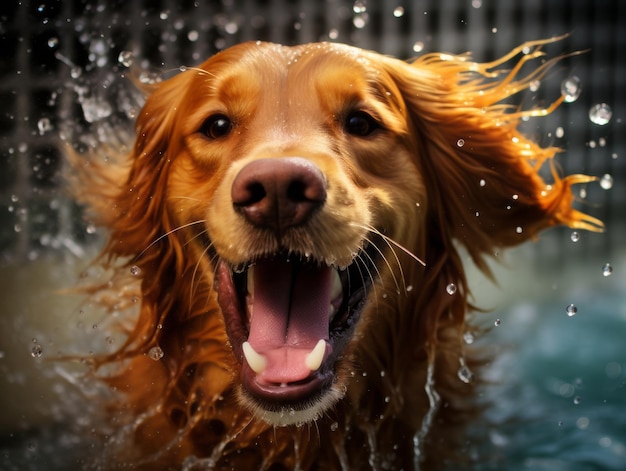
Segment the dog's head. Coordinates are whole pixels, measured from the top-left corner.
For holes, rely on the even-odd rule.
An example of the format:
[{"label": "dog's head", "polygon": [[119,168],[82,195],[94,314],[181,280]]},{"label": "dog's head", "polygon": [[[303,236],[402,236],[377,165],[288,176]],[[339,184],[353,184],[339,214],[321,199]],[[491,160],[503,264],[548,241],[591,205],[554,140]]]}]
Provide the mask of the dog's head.
[{"label": "dog's head", "polygon": [[[136,144],[127,189],[115,204],[124,211],[115,227],[110,250],[122,255],[142,255],[134,263],[145,264],[144,301],[163,316],[186,316],[217,300],[230,346],[236,360],[240,399],[259,417],[276,426],[313,421],[345,394],[351,383],[353,366],[378,361],[406,362],[420,350],[432,351],[440,324],[455,324],[461,332],[466,304],[465,280],[454,241],[462,243],[480,267],[496,247],[516,244],[557,223],[589,228],[597,222],[571,209],[570,185],[584,177],[558,178],[547,186],[536,171],[557,149],[542,148],[522,137],[516,127],[525,112],[508,110],[500,101],[528,87],[533,78],[499,77],[489,69],[501,64],[476,64],[463,57],[427,55],[411,64],[343,45],[321,43],[290,48],[266,43],[248,43],[227,50],[155,87],[138,119]],[[167,277],[173,285],[188,285],[179,297],[156,279],[166,261],[175,274]],[[444,291],[450,281],[460,287],[455,297]],[[404,358],[392,358],[397,343],[402,345]],[[151,339],[168,333],[157,332],[155,320]],[[198,289],[204,281],[213,291]]]}]

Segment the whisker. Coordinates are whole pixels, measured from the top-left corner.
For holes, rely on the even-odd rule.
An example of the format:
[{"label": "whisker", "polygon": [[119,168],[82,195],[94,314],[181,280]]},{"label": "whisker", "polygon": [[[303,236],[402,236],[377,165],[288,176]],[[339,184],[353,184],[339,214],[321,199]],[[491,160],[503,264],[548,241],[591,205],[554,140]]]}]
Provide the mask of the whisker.
[{"label": "whisker", "polygon": [[[378,309],[378,293],[376,287],[376,281],[373,274],[369,268],[368,265],[361,254],[356,256],[361,260],[369,278],[372,282],[372,289],[374,293],[374,304]],[[362,254],[366,255],[369,259],[371,263],[374,267],[378,275],[378,279],[381,279],[381,275],[376,265],[370,256],[366,252],[362,252]],[[355,264],[358,270],[361,277],[362,284],[365,285],[365,277],[363,273],[359,264]]]},{"label": "whisker", "polygon": [[157,243],[163,239],[176,232],[182,229],[198,224],[204,223],[206,219],[202,219],[185,224],[171,230],[163,234],[156,239],[151,243],[142,251],[135,257],[135,260],[140,259],[146,251],[147,251]]},{"label": "whisker", "polygon": [[[388,260],[385,256],[380,248],[371,240],[366,237],[363,239],[372,245],[374,249],[378,252],[388,269],[392,277],[397,291],[400,291],[400,286],[397,278]],[[366,254],[371,261],[371,257],[363,250],[362,253]],[[377,268],[378,276],[381,277],[379,270]],[[405,287],[406,288],[404,277],[402,280]],[[374,262],[373,264],[375,267],[376,265]]]},{"label": "whisker", "polygon": [[[195,285],[196,276],[200,267],[202,260],[207,253],[210,249],[213,244],[212,242],[207,246],[205,247],[198,258],[197,262],[195,264],[194,269],[192,274],[190,296],[189,302],[190,310],[193,303],[193,299],[195,292],[194,283]],[[207,232],[206,230],[194,236],[194,239],[198,237]],[[199,287],[200,282],[199,280],[198,285]]]},{"label": "whisker", "polygon": [[423,266],[426,267],[426,263],[411,251],[390,237],[384,234],[373,226],[360,224],[351,221],[350,225],[359,228],[366,230],[375,234],[379,236],[385,240],[389,244],[393,245],[408,255]]}]

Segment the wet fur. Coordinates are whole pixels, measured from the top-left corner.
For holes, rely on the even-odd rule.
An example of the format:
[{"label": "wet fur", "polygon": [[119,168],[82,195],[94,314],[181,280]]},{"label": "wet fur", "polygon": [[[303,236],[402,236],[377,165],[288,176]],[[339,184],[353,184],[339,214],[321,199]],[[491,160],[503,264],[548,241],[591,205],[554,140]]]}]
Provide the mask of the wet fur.
[{"label": "wet fur", "polygon": [[[473,311],[458,246],[462,244],[478,267],[488,273],[487,259],[498,250],[534,238],[540,230],[557,225],[596,230],[602,223],[573,209],[570,185],[591,180],[583,175],[560,177],[555,170],[549,187],[537,171],[560,150],[537,145],[517,131],[522,117],[544,114],[544,110],[520,110],[500,103],[528,87],[532,80],[541,78],[553,61],[541,63],[535,71],[521,77],[516,63],[506,72],[500,69],[521,53],[521,47],[496,63],[474,63],[469,56],[427,54],[409,63],[358,49],[330,44],[305,45],[292,50],[269,44],[246,43],[218,54],[199,66],[153,86],[137,120],[135,145],[126,157],[111,159],[73,157],[74,193],[90,210],[93,218],[111,232],[100,262],[114,270],[111,280],[90,289],[111,312],[139,304],[130,300],[140,291],[139,311],[127,327],[127,340],[118,350],[93,360],[94,368],[118,392],[112,413],[121,430],[110,443],[117,460],[131,460],[140,468],[192,465],[195,459],[214,459],[218,469],[320,469],[368,469],[372,466],[411,469],[420,462],[424,469],[463,453],[462,430],[477,412],[471,401],[478,381],[463,383],[457,375],[461,360],[474,365],[463,341],[467,312]],[[309,245],[311,253],[347,262],[371,229],[385,231],[380,282],[375,286],[352,341],[337,368],[337,403],[309,425],[272,428],[240,405],[237,392],[240,365],[230,347],[213,287],[213,250],[235,263],[248,259],[250,250],[271,251],[272,240],[257,240],[235,216],[226,190],[238,167],[259,156],[291,155],[295,152],[313,159],[340,192],[329,195],[328,210],[313,226],[294,235],[291,245]],[[208,144],[196,132],[209,110],[203,105],[217,87],[239,106],[238,117],[251,116],[240,139]],[[365,97],[386,125],[385,135],[358,141],[348,139],[334,126],[311,128],[346,103]],[[298,61],[288,86],[301,91],[297,110],[306,110],[305,117],[271,104],[279,99],[270,88],[258,86],[271,78],[272,62],[286,62],[286,55]],[[532,50],[518,64],[539,59],[543,42],[523,44]],[[164,357],[156,362],[147,354],[155,345],[163,349]],[[458,289],[453,296],[445,291],[452,281]],[[141,268],[140,276],[129,275],[131,265]]]}]

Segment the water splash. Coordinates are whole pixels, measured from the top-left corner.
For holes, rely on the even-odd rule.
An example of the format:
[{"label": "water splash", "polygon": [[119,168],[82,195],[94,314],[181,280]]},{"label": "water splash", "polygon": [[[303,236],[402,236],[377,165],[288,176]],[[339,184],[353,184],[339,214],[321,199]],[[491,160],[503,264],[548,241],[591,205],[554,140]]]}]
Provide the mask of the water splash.
[{"label": "water splash", "polygon": [[429,408],[422,421],[421,427],[416,433],[413,438],[414,450],[414,469],[419,470],[421,465],[422,447],[426,437],[432,425],[435,415],[439,408],[441,400],[440,396],[436,390],[434,378],[434,362],[430,361],[428,365],[427,374],[427,378],[425,387],[425,391],[429,401]]}]

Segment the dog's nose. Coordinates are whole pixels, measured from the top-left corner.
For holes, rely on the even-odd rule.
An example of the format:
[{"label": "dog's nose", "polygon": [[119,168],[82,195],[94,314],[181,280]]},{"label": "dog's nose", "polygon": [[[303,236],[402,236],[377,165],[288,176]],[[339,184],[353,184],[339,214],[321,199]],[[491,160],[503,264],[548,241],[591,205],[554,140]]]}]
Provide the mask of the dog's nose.
[{"label": "dog's nose", "polygon": [[299,157],[288,157],[286,158],[271,158],[255,160],[241,169],[232,184],[231,195],[234,207],[253,225],[273,230],[279,239],[289,227],[297,226],[306,222],[316,210],[326,202],[326,181],[322,171],[309,160]]}]

